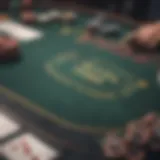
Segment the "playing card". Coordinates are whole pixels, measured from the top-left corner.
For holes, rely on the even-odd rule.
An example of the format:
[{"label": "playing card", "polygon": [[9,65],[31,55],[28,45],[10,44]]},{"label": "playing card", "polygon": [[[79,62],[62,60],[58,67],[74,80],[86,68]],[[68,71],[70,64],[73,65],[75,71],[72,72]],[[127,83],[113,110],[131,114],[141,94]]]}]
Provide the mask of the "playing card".
[{"label": "playing card", "polygon": [[8,136],[15,133],[20,129],[20,125],[14,121],[9,117],[3,113],[1,111],[0,114],[0,139],[6,138]]},{"label": "playing card", "polygon": [[58,151],[55,149],[44,143],[44,142],[40,140],[34,135],[30,133],[27,133],[7,143],[3,146],[2,153],[10,160],[50,160],[56,158],[58,155]]},{"label": "playing card", "polygon": [[20,24],[11,20],[5,20],[7,21],[0,22],[0,32],[3,32],[16,39],[20,41],[31,41],[41,38],[43,36],[42,32],[36,29]]}]

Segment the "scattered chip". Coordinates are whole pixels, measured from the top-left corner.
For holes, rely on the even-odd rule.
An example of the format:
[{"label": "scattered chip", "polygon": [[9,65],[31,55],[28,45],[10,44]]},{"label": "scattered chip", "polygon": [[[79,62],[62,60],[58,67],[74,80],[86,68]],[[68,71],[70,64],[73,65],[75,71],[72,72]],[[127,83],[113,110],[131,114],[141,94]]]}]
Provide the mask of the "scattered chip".
[{"label": "scattered chip", "polygon": [[2,21],[10,18],[9,17],[7,14],[6,14],[0,14],[0,21]]},{"label": "scattered chip", "polygon": [[74,22],[77,17],[76,13],[71,11],[67,11],[69,12],[65,12],[63,13],[61,18],[64,23],[70,23]]},{"label": "scattered chip", "polygon": [[103,145],[103,149],[104,153],[105,156],[111,158],[124,158],[126,152],[126,148],[122,138],[117,136],[115,133],[109,133],[106,137],[105,141]]},{"label": "scattered chip", "polygon": [[156,120],[158,121],[154,123],[155,125],[153,129],[153,133],[152,137],[150,141],[150,147],[152,151],[159,152],[160,150],[160,120]]},{"label": "scattered chip", "polygon": [[66,26],[66,27],[61,28],[60,33],[61,35],[66,36],[70,35],[72,32],[72,28]]}]

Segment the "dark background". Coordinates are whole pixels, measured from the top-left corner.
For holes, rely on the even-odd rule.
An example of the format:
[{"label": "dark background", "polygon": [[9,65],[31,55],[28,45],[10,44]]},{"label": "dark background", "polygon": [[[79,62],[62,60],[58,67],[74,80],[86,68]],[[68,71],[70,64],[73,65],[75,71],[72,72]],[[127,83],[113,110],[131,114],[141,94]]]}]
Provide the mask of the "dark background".
[{"label": "dark background", "polygon": [[[65,1],[65,2],[69,2],[86,5],[90,7],[100,8],[105,9],[111,9],[111,5],[115,5],[113,11],[114,12],[116,12],[129,15],[136,19],[141,20],[160,19],[160,1],[158,0],[93,0],[65,0]],[[33,0],[35,6],[42,6],[44,7],[45,5],[52,6],[50,5],[52,2],[59,1],[57,2],[64,1],[64,0],[37,0]],[[8,3],[15,0],[0,0],[0,10],[8,8],[10,3]],[[129,8],[131,9],[126,10],[125,7],[127,3],[132,3],[132,4]],[[18,0],[21,1],[23,0]]]}]

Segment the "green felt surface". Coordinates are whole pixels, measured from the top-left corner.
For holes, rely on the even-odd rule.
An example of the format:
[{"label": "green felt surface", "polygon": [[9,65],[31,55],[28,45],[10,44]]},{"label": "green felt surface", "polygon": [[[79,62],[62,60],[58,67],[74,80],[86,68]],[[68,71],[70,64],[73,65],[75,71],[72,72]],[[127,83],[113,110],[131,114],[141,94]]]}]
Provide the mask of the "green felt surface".
[{"label": "green felt surface", "polygon": [[[15,64],[4,64],[0,65],[0,83],[9,89],[35,103],[45,111],[45,115],[47,118],[56,117],[57,122],[60,117],[62,125],[73,124],[77,126],[81,129],[87,126],[95,128],[95,129],[100,127],[105,128],[119,127],[125,124],[129,121],[137,118],[150,111],[159,111],[160,107],[160,101],[157,96],[159,93],[159,87],[156,81],[156,65],[150,62],[146,63],[137,63],[132,56],[124,56],[118,55],[89,43],[82,44],[78,43],[77,39],[84,32],[84,24],[89,17],[81,16],[78,20],[78,24],[70,28],[55,24],[35,25],[33,27],[41,30],[44,34],[43,38],[33,42],[20,44],[22,57],[21,61]],[[121,37],[130,30],[128,26],[122,25]]]}]

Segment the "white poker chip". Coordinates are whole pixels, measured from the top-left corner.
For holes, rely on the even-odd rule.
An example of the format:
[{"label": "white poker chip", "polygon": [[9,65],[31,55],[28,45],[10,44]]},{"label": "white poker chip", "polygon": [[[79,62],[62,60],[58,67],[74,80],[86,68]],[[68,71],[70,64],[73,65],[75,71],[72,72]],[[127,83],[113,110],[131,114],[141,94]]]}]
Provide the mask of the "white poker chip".
[{"label": "white poker chip", "polygon": [[51,21],[59,17],[60,17],[61,14],[60,11],[55,10],[51,10],[51,11],[46,12],[38,15],[37,18],[38,21],[41,22],[45,22],[43,23]]},{"label": "white poker chip", "polygon": [[48,14],[49,17],[54,17],[52,18],[56,17],[59,17],[61,14],[61,12],[57,10],[51,10]]},{"label": "white poker chip", "polygon": [[41,22],[45,22],[43,23],[48,22],[52,19],[51,18],[45,15],[41,15],[43,16],[38,16],[37,19],[37,21]]},{"label": "white poker chip", "polygon": [[61,17],[62,17],[62,19],[66,21],[66,20],[68,21],[72,20],[71,21],[76,19],[77,18],[77,14],[75,12],[69,11],[68,12],[64,12]]},{"label": "white poker chip", "polygon": [[120,27],[115,25],[105,25],[100,28],[100,32],[105,34],[114,33],[118,33],[120,31]]},{"label": "white poker chip", "polygon": [[105,19],[105,15],[103,13],[99,13],[94,19],[96,19],[100,21],[104,21]]},{"label": "white poker chip", "polygon": [[37,21],[42,22],[46,22],[50,20],[50,16],[49,18],[48,14],[44,13],[40,14],[37,16]]},{"label": "white poker chip", "polygon": [[77,14],[74,12],[72,12],[72,16],[74,19],[77,18]]},{"label": "white poker chip", "polygon": [[95,28],[99,28],[101,26],[101,22],[100,24],[99,20],[95,19],[93,19],[87,23],[87,26],[90,27]]}]

